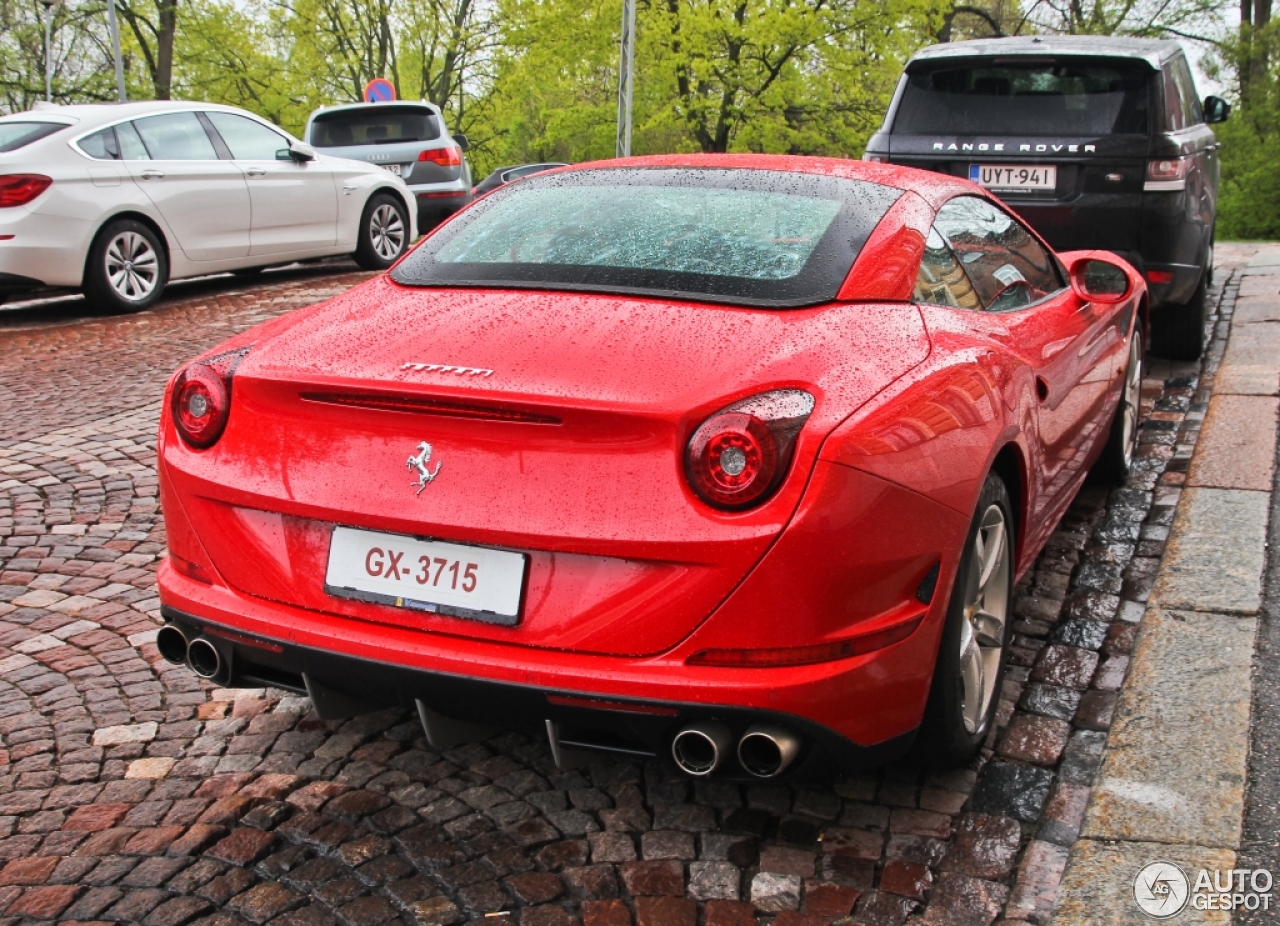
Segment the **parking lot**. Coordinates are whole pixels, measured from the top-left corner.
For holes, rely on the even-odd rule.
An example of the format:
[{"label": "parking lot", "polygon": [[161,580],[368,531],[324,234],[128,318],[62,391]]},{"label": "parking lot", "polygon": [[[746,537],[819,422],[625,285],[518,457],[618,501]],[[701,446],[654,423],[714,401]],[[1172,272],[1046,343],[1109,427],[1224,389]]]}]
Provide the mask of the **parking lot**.
[{"label": "parking lot", "polygon": [[[228,278],[174,288],[158,308],[138,315],[91,317],[75,299],[0,314],[0,746],[0,922],[46,921],[259,924],[522,922],[526,926],[753,926],[823,926],[841,917],[868,926],[1046,923],[1084,814],[1146,601],[1152,588],[1207,402],[1199,364],[1152,363],[1143,386],[1145,421],[1135,473],[1121,490],[1086,486],[1017,592],[1014,648],[996,730],[974,767],[942,775],[901,764],[853,776],[769,785],[690,781],[663,764],[600,760],[558,771],[545,741],[512,731],[441,753],[428,747],[412,713],[388,712],[345,721],[317,721],[305,699],[275,690],[218,690],[159,658],[153,642],[160,620],[153,573],[166,548],[153,458],[160,393],[167,376],[185,359],[259,321],[340,292],[364,278],[351,264],[265,275],[252,285]],[[1210,302],[1228,316],[1235,297],[1226,247]]]}]

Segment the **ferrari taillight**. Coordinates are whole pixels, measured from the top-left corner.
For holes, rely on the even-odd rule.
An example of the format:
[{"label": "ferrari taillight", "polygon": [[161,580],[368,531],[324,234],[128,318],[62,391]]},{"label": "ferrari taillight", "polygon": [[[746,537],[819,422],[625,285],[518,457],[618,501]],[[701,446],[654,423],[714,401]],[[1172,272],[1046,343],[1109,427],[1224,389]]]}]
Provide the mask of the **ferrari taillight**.
[{"label": "ferrari taillight", "polygon": [[727,510],[742,510],[764,501],[780,484],[789,464],[796,437],[813,410],[815,398],[803,390],[787,389],[764,393],[733,404],[711,416],[693,434],[686,450],[686,472],[692,489],[702,500],[715,507]]},{"label": "ferrari taillight", "polygon": [[443,148],[423,150],[417,159],[421,162],[431,162],[443,167],[455,167],[461,165],[461,151],[457,147],[448,146]]},{"label": "ferrari taillight", "polygon": [[222,354],[190,365],[181,372],[174,384],[171,400],[171,411],[175,428],[187,444],[200,449],[211,447],[222,434],[229,418],[232,376],[236,367],[249,348],[245,348]]},{"label": "ferrari taillight", "polygon": [[0,175],[0,208],[25,205],[33,200],[47,189],[53,183],[52,179],[44,175],[32,174],[15,174],[11,175]]}]

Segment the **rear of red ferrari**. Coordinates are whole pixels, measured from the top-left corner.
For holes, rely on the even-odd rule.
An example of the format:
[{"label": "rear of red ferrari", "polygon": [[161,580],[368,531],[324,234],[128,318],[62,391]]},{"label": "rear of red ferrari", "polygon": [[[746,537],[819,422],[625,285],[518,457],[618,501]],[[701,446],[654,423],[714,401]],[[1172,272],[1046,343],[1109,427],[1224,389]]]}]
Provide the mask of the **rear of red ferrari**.
[{"label": "rear of red ferrari", "polygon": [[926,358],[930,344],[913,305],[833,300],[874,229],[902,194],[892,187],[812,173],[655,169],[578,171],[527,181],[461,214],[392,272],[331,301],[243,334],[182,371],[170,386],[161,433],[161,489],[172,555],[159,576],[168,630],[161,651],[228,685],[274,685],[311,693],[319,709],[336,714],[392,704],[415,705],[442,739],[457,720],[550,729],[554,743],[627,751],[675,755],[693,773],[736,769],[737,744],[749,733],[766,748],[743,752],[746,772],[772,776],[798,757],[823,751],[847,762],[883,760],[907,743],[923,712],[947,590],[969,518],[894,483],[819,457],[832,429]]}]

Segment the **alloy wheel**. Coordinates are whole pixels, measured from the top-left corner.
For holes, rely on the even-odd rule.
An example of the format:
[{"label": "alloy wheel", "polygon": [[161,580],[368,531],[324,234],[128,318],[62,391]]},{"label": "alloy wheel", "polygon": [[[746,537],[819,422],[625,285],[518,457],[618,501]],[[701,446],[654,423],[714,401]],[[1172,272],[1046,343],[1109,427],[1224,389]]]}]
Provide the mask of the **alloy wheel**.
[{"label": "alloy wheel", "polygon": [[1130,466],[1136,453],[1138,440],[1143,358],[1141,336],[1136,331],[1131,339],[1130,355],[1127,374],[1121,399],[1122,403],[1121,413],[1122,417],[1124,462],[1126,469]]},{"label": "alloy wheel", "polygon": [[965,586],[968,593],[960,637],[959,658],[963,700],[961,712],[966,731],[972,735],[980,731],[996,692],[995,687],[999,674],[1011,593],[1008,533],[1005,514],[1001,506],[992,504],[983,514],[974,541],[973,554],[970,558],[971,575]]},{"label": "alloy wheel", "polygon": [[105,251],[106,276],[112,289],[120,298],[129,302],[143,302],[155,289],[160,277],[160,264],[158,256],[150,242],[142,235],[133,231],[124,231],[112,238]]},{"label": "alloy wheel", "polygon": [[391,204],[383,203],[375,207],[370,217],[369,228],[370,240],[375,251],[382,260],[391,261],[399,255],[405,241],[405,228],[399,212]]}]

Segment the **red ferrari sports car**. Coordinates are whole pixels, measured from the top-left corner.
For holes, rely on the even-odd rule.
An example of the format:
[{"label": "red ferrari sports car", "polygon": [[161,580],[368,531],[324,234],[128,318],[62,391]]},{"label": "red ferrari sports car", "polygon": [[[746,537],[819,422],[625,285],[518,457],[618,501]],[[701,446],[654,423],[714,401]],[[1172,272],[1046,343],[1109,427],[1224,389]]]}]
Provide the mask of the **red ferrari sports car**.
[{"label": "red ferrari sports car", "polygon": [[916,170],[843,160],[764,156],[666,156],[597,163],[541,174],[495,192],[443,225],[384,276],[239,335],[179,371],[168,386],[159,442],[161,489],[171,554],[160,570],[161,654],[227,686],[273,686],[309,693],[321,717],[416,704],[430,743],[442,746],[476,734],[479,723],[537,728],[560,762],[567,747],[669,757],[689,775],[779,776],[824,755],[850,766],[884,762],[917,741],[940,764],[966,761],[993,723],[1012,620],[1011,593],[1091,469],[1123,479],[1136,447],[1147,296],[1142,277],[1116,256],[1095,251],[1056,255],[1019,219],[973,183]]}]

